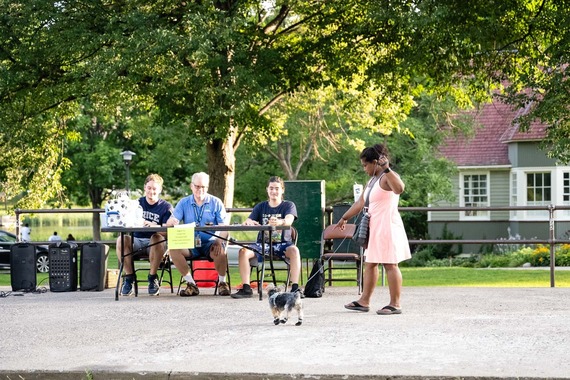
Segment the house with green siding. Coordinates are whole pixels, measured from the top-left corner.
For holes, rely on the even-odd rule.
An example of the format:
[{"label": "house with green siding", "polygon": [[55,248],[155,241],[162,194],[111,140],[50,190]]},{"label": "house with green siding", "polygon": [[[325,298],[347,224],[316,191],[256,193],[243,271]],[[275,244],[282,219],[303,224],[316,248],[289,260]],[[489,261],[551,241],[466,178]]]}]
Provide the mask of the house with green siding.
[{"label": "house with green siding", "polygon": [[[457,165],[458,172],[453,179],[456,200],[452,202],[439,202],[431,207],[484,207],[570,205],[570,166],[558,165],[555,160],[547,157],[547,152],[540,149],[539,145],[546,133],[546,127],[538,123],[533,123],[527,132],[519,132],[519,126],[513,122],[524,109],[514,110],[508,105],[498,102],[484,106],[475,116],[476,128],[474,136],[449,139],[440,147],[439,152]],[[441,238],[445,228],[454,238],[469,239],[547,239],[549,235],[549,212],[536,210],[497,211],[484,210],[462,211],[428,212],[429,233],[431,238]],[[554,213],[555,219],[554,225],[556,238],[567,240],[570,228],[570,210],[559,210]],[[464,244],[462,248],[464,252],[477,253],[483,248],[479,245]]]}]

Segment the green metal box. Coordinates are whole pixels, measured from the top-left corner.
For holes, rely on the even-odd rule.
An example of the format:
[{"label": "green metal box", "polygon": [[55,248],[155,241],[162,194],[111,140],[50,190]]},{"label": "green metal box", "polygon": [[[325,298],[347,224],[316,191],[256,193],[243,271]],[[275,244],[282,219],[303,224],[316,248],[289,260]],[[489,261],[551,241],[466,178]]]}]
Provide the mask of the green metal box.
[{"label": "green metal box", "polygon": [[297,208],[298,218],[293,225],[298,230],[298,239],[297,244],[300,250],[301,258],[305,259],[310,258],[314,259],[320,257],[320,245],[322,232],[324,228],[325,200],[325,180],[308,180],[300,181],[285,181],[285,199],[295,203]]}]

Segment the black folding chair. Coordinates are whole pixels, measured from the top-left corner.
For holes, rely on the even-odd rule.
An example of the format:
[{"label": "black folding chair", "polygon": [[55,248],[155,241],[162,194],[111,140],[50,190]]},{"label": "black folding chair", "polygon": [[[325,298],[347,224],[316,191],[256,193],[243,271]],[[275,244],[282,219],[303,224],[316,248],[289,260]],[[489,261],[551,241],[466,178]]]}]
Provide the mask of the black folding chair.
[{"label": "black folding chair", "polygon": [[[361,294],[363,286],[363,250],[352,241],[352,237],[356,228],[356,224],[346,224],[344,229],[337,228],[336,223],[326,227],[322,234],[321,243],[321,255],[320,257],[323,262],[326,283],[330,286],[335,281],[356,281],[358,288],[358,294]],[[333,272],[342,270],[345,271],[348,269],[355,269],[355,277],[351,278],[333,278]],[[351,267],[346,265],[335,267],[334,262],[339,262],[353,264]]]},{"label": "black folding chair", "polygon": [[[259,290],[262,291],[261,273],[265,271],[266,262],[269,262],[269,273],[265,275],[270,277],[275,285],[277,284],[276,273],[278,271],[286,271],[285,291],[289,285],[290,275],[290,261],[287,257],[282,258],[271,254],[273,251],[269,248],[268,253],[263,253],[263,259],[260,263],[257,257],[260,252],[254,250],[256,254],[250,261],[250,267],[256,269],[256,280]],[[293,244],[297,245],[298,233],[295,227],[290,226]],[[275,265],[275,261],[285,263],[285,268],[280,268]]]}]

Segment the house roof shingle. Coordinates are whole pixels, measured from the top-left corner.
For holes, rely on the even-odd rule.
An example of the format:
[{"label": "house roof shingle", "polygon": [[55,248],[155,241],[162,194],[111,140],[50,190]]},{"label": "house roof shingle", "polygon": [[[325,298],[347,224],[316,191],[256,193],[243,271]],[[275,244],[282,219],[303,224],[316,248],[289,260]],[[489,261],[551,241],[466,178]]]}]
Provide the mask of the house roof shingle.
[{"label": "house roof shingle", "polygon": [[543,125],[538,123],[532,123],[528,132],[519,132],[519,125],[512,122],[517,116],[528,111],[527,109],[513,110],[512,106],[496,101],[492,103],[484,105],[474,118],[476,126],[474,136],[469,138],[462,135],[449,137],[439,148],[441,154],[459,166],[487,166],[510,165],[508,154],[508,143],[518,141],[534,141],[543,139],[547,128]]}]

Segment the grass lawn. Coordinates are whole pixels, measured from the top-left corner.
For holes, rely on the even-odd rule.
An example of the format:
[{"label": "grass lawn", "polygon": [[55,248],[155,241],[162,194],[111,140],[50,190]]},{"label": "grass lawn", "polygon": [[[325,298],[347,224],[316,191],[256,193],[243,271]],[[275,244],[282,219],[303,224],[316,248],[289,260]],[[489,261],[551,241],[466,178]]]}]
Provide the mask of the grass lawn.
[{"label": "grass lawn", "polygon": [[[403,268],[401,269],[405,286],[434,286],[457,287],[550,287],[550,270],[547,268],[538,268],[526,269],[516,268],[492,269],[449,267],[439,267],[435,268]],[[555,287],[570,287],[570,270],[555,270]]]},{"label": "grass lawn", "polygon": [[[550,287],[550,272],[548,268],[516,269],[479,269],[455,267],[433,267],[428,268],[402,268],[404,286],[440,287]],[[570,270],[556,270],[555,275],[555,287],[570,287]],[[231,266],[230,272],[232,288],[241,283],[237,267]],[[8,271],[0,271],[0,286],[10,286],[10,275]],[[38,286],[45,286],[49,284],[47,274],[38,274],[37,279]],[[343,277],[354,277],[354,271],[336,271],[334,276]],[[174,287],[178,286],[180,276],[177,270],[173,268],[173,277]],[[111,253],[108,262],[110,268],[117,268],[115,255]],[[351,282],[335,282],[333,286],[357,286]],[[284,271],[277,271],[278,281],[284,281]],[[146,277],[146,272],[142,272],[138,277],[142,279]],[[136,267],[142,267],[147,263],[139,262]],[[305,271],[303,275],[306,282],[307,275]]]},{"label": "grass lawn", "polygon": [[[401,268],[403,279],[403,286],[434,287],[550,287],[550,272],[548,268],[532,269],[480,269],[456,267],[415,268]],[[555,287],[570,287],[570,270],[557,270],[555,273]],[[335,275],[341,276],[345,275],[347,278],[354,277],[354,271],[350,272],[338,271]],[[346,282],[336,282],[333,286],[356,286],[356,283]],[[377,283],[381,286],[381,280]]]},{"label": "grass lawn", "polygon": [[[401,269],[403,277],[403,286],[409,286],[428,287],[432,286],[451,287],[550,287],[550,273],[549,268],[537,268],[523,269],[517,268],[489,269],[454,267],[439,267],[417,268],[405,267]],[[555,275],[555,287],[570,287],[570,270],[556,270]],[[241,283],[238,268],[233,265],[230,269],[231,284],[233,288]],[[111,248],[108,259],[108,269],[114,269],[118,268],[115,250]],[[1,270],[0,275],[0,286],[11,286],[9,271]],[[49,286],[48,274],[37,274],[37,286]],[[354,270],[336,271],[334,276],[350,278],[354,277]],[[180,278],[179,272],[173,268],[173,277],[174,287],[177,288]],[[355,282],[344,281],[346,282],[335,282],[333,286],[356,286]],[[285,281],[284,271],[277,271],[277,281]],[[306,282],[308,273],[305,263],[303,263],[303,277]],[[148,266],[146,262],[136,262],[136,268]],[[140,279],[145,279],[147,275],[144,271],[138,274]],[[256,275],[252,275],[253,280]],[[381,280],[377,283],[381,285]]]}]

